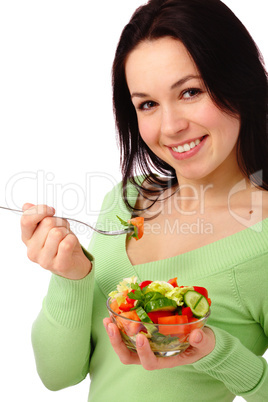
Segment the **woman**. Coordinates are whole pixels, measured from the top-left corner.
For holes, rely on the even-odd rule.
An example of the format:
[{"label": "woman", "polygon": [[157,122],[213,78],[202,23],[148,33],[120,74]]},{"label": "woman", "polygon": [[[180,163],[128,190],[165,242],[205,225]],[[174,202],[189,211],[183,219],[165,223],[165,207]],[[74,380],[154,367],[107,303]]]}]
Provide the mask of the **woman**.
[{"label": "woman", "polygon": [[[147,221],[143,238],[137,242],[123,238],[110,238],[94,235],[88,252],[82,249],[66,221],[55,221],[53,209],[46,206],[38,207],[26,203],[22,224],[22,235],[30,258],[53,273],[48,293],[39,316],[33,326],[33,342],[38,372],[48,389],[56,390],[78,383],[91,373],[90,401],[110,400],[147,401],[158,399],[196,401],[230,401],[239,394],[249,401],[264,401],[268,394],[267,362],[261,357],[268,345],[268,277],[267,272],[268,252],[267,243],[268,231],[267,102],[267,78],[259,52],[247,31],[228,8],[218,0],[152,0],[136,11],[121,35],[113,66],[114,107],[121,148],[123,181],[106,196],[98,222],[105,228],[118,215],[126,220],[135,213],[144,216]],[[181,284],[206,286],[212,299],[212,312],[206,329],[193,331],[190,337],[191,347],[179,356],[156,359],[143,335],[137,339],[137,354],[130,352],[123,344],[116,327],[107,316],[105,301],[109,292],[124,278],[135,275],[141,280],[165,280],[177,276]]]}]

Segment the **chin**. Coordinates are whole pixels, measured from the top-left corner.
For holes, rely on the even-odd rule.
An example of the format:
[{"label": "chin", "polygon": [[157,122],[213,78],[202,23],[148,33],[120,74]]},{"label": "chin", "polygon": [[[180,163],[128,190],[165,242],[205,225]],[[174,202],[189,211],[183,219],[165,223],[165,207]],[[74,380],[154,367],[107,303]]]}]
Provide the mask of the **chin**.
[{"label": "chin", "polygon": [[199,169],[195,170],[187,171],[175,171],[177,172],[178,182],[186,180],[189,181],[196,182],[204,180],[206,180],[210,177],[210,173],[206,171],[207,172],[203,172]]}]

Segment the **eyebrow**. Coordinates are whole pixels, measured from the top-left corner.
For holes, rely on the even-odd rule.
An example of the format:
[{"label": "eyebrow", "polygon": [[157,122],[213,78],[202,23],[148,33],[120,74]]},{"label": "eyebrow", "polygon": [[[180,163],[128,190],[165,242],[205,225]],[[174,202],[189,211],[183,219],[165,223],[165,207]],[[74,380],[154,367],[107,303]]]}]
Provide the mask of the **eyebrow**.
[{"label": "eyebrow", "polygon": [[[202,77],[199,75],[187,75],[179,80],[173,84],[170,88],[172,90],[179,87],[183,85],[188,81],[192,79],[196,79],[196,78],[200,79]],[[141,92],[135,92],[131,94],[131,98],[136,97],[142,98],[150,96],[151,95]]]}]

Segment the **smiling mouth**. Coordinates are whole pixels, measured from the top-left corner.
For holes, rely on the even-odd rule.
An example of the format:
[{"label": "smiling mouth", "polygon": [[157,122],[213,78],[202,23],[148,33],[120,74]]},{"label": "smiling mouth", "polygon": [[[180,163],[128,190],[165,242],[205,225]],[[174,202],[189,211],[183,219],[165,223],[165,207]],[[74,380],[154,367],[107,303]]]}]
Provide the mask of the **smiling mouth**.
[{"label": "smiling mouth", "polygon": [[201,143],[206,136],[204,136],[200,139],[197,139],[188,143],[182,144],[184,145],[180,145],[177,147],[172,147],[172,150],[175,152],[180,153],[184,153],[189,151],[194,148]]}]

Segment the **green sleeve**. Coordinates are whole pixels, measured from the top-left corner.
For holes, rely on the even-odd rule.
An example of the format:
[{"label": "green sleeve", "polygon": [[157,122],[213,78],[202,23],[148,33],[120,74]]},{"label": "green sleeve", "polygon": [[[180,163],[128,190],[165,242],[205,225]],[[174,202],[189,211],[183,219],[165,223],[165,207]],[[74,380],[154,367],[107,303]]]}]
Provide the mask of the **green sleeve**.
[{"label": "green sleeve", "polygon": [[[223,382],[230,391],[237,395],[242,396],[247,402],[262,402],[267,400],[268,396],[268,366],[266,361],[261,355],[267,349],[268,341],[268,255],[265,253],[256,258],[248,261],[235,268],[234,273],[234,287],[236,288],[241,307],[247,313],[251,320],[259,325],[262,331],[262,335],[258,339],[252,338],[250,342],[252,346],[250,350],[246,347],[234,336],[219,328],[211,327],[214,332],[216,340],[216,346],[212,353],[194,364],[196,369],[206,373]],[[241,331],[247,331],[247,325],[241,326]]]},{"label": "green sleeve", "polygon": [[84,250],[83,250],[87,256],[92,262],[92,269],[89,275],[80,280],[71,280],[52,274],[47,295],[44,300],[42,309],[34,323],[32,329],[32,341],[38,374],[46,387],[53,391],[65,388],[76,384],[84,379],[88,373],[90,350],[91,322],[94,279],[94,262],[92,257]]},{"label": "green sleeve", "polygon": [[225,385],[233,394],[241,396],[247,401],[252,402],[262,402],[266,400],[268,393],[268,376],[267,363],[265,359],[256,355],[241,344],[239,340],[222,329],[210,327],[214,332],[216,340],[216,346],[212,353],[196,362],[193,366],[198,370],[204,372],[216,379],[222,381]]}]

